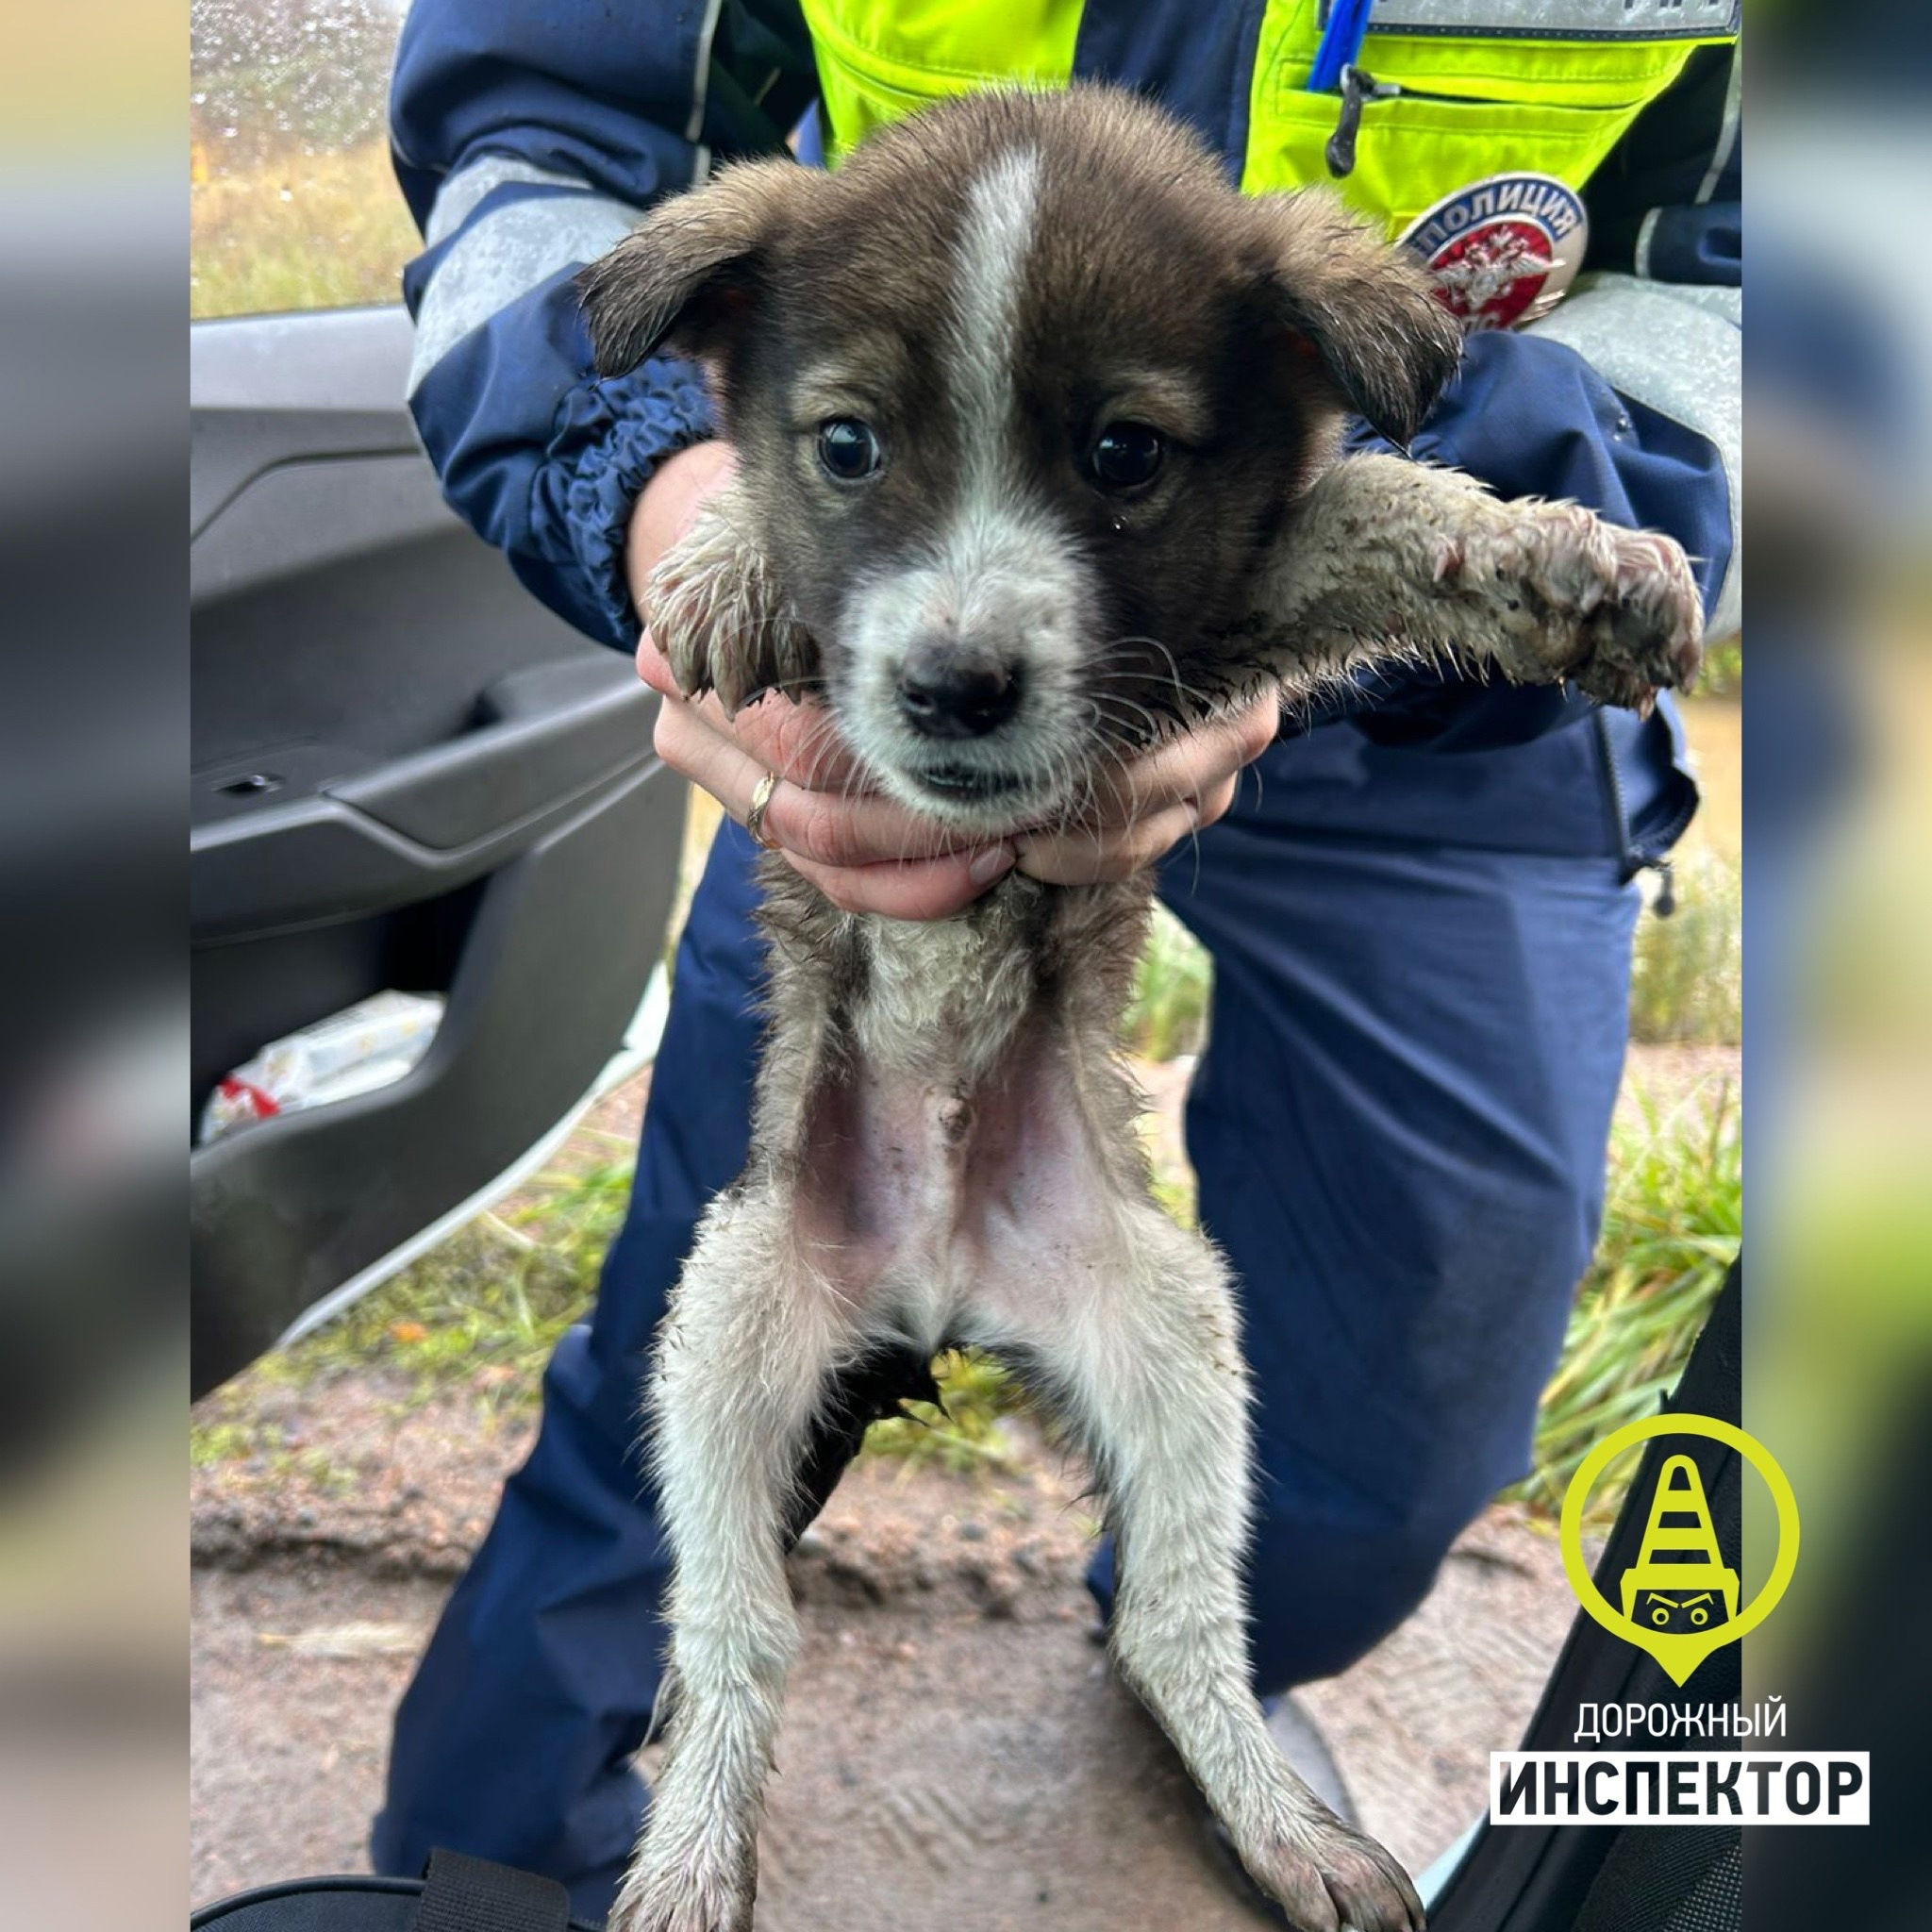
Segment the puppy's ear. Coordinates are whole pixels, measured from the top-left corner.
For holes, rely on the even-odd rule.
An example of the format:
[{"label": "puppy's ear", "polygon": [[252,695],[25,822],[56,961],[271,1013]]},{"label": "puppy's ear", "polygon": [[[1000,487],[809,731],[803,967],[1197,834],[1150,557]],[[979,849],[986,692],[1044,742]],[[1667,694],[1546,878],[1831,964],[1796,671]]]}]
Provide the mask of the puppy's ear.
[{"label": "puppy's ear", "polygon": [[1435,298],[1424,268],[1363,225],[1325,188],[1257,197],[1250,204],[1262,233],[1264,271],[1271,299],[1287,326],[1312,343],[1342,400],[1381,434],[1405,447],[1419,429],[1460,360],[1463,338],[1456,322]]},{"label": "puppy's ear", "polygon": [[662,344],[694,356],[718,346],[720,337],[744,307],[759,272],[759,257],[818,183],[815,172],[789,159],[733,165],[706,185],[658,204],[633,233],[576,276],[600,375],[624,375]]}]

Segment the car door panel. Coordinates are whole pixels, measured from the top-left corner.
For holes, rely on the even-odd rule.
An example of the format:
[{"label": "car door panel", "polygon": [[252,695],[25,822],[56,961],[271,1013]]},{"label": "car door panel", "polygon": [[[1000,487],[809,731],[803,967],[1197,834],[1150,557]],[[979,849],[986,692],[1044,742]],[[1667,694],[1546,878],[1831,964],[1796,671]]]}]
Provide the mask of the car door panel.
[{"label": "car door panel", "polygon": [[399,309],[201,323],[192,331],[193,768],[192,773],[192,1107],[261,1045],[388,987],[446,995],[445,1016],[425,1058],[405,1079],[374,1093],[256,1124],[191,1155],[193,1379],[197,1392],[233,1373],[312,1309],[511,1167],[580,1103],[621,1046],[664,941],[681,841],[685,790],[651,751],[656,702],[626,661],[549,616],[444,506],[402,404],[409,328]]}]

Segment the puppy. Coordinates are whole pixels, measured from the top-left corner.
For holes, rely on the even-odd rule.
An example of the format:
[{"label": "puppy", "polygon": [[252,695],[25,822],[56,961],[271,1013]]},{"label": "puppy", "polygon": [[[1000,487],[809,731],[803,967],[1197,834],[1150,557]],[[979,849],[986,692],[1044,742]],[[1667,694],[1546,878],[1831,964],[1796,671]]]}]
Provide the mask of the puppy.
[{"label": "puppy", "polygon": [[[940,825],[988,838],[1080,816],[1159,733],[1278,689],[1289,704],[1392,658],[1481,667],[1633,705],[1693,674],[1702,619],[1685,558],[1666,538],[1614,529],[1571,506],[1499,503],[1463,476],[1389,458],[1335,458],[1348,411],[1406,443],[1457,364],[1459,338],[1419,273],[1319,192],[1243,199],[1192,137],[1145,102],[1104,89],[974,95],[893,125],[827,175],[785,162],[741,165],[658,208],[581,283],[600,369],[614,375],[663,345],[706,363],[740,470],[648,586],[646,614],[684,689],[736,708],[765,692],[821,695],[871,783]],[[670,1747],[613,1926],[620,1932],[741,1932],[752,1923],[760,1799],[798,1631],[782,1562],[826,1474],[805,1467],[828,1425],[847,1440],[943,1346],[981,1347],[1008,1364],[1082,1449],[1105,1495],[1121,1567],[1110,1637],[1118,1667],[1166,1730],[1255,1879],[1306,1932],[1417,1932],[1422,1907],[1395,1860],[1325,1810],[1272,1746],[1246,1676],[1241,1560],[1249,1516],[1248,1386],[1224,1261],[1155,1205],[1115,1040],[1151,901],[1151,881],[1059,890],[1013,874],[958,917],[919,925],[841,913],[780,861],[766,862],[771,1009],[746,1172],[708,1210],[661,1335],[648,1393],[656,1476],[675,1561]]]}]

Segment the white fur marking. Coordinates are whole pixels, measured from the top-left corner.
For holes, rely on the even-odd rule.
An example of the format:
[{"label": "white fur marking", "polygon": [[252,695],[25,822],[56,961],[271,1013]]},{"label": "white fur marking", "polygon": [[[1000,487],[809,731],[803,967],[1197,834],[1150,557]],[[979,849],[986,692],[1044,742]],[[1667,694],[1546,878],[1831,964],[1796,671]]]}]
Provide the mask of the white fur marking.
[{"label": "white fur marking", "polygon": [[961,821],[1000,819],[1003,808],[952,808],[899,774],[926,755],[897,716],[894,689],[908,646],[935,629],[1000,645],[1024,666],[1028,694],[1022,719],[984,741],[954,744],[948,761],[1020,775],[1027,795],[1003,809],[1034,812],[1066,790],[1076,766],[1077,677],[1087,651],[1085,619],[1092,599],[1088,567],[1072,537],[1027,496],[1020,447],[1025,433],[1016,378],[1021,300],[1038,223],[1042,164],[1036,149],[1015,147],[997,156],[970,183],[958,246],[949,321],[944,335],[945,371],[959,438],[959,494],[916,562],[858,591],[848,613],[848,634],[857,677],[844,705],[847,734],[859,756],[908,805]]},{"label": "white fur marking", "polygon": [[1014,463],[1011,444],[1017,423],[1014,369],[1020,293],[1035,231],[1040,192],[1040,157],[1036,151],[1016,149],[1005,153],[972,182],[960,242],[952,342],[954,385],[960,419],[968,515],[985,515],[1009,498]]}]

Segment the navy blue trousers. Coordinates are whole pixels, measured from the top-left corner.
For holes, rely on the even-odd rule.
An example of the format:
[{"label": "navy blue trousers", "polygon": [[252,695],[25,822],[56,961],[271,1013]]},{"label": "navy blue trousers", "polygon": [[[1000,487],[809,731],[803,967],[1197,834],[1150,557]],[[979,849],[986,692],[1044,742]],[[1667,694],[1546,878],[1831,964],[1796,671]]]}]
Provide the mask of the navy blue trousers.
[{"label": "navy blue trousers", "polygon": [[[1620,864],[1618,818],[1688,815],[1665,725],[1617,713],[1607,735],[1588,722],[1522,746],[1455,755],[1376,745],[1344,723],[1276,745],[1244,784],[1237,812],[1167,861],[1162,894],[1214,955],[1212,1033],[1188,1099],[1187,1130],[1205,1221],[1243,1282],[1247,1351],[1257,1377],[1259,1514],[1251,1568],[1254,1680],[1264,1692],[1343,1670],[1417,1605],[1457,1533],[1529,1463],[1534,1416],[1600,1221],[1607,1131],[1624,1054],[1629,948],[1638,895]],[[591,1916],[608,1907],[646,1796],[626,1762],[643,1735],[659,1681],[667,1552],[635,1451],[643,1357],[707,1199],[736,1176],[745,1151],[758,1033],[750,1010],[758,973],[749,840],[728,824],[716,844],[683,941],[626,1222],[608,1258],[594,1317],[562,1341],[546,1374],[541,1430],[403,1701],[374,1853],[378,1871],[411,1872],[438,1842],[558,1875]],[[1111,1583],[1104,1550],[1092,1581],[1104,1605]],[[1607,782],[1612,739],[1623,782]]]}]

